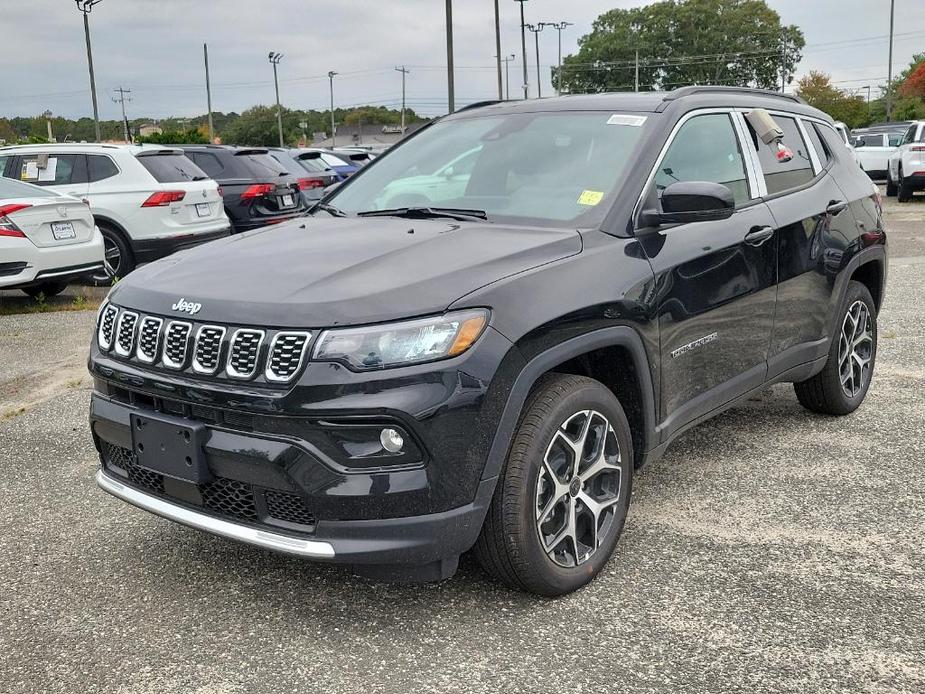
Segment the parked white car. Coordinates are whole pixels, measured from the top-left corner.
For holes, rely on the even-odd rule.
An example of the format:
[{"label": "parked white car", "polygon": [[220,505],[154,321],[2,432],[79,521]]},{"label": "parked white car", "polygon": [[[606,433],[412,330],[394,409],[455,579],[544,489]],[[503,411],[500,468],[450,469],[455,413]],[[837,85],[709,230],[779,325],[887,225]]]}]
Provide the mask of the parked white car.
[{"label": "parked white car", "polygon": [[912,123],[906,131],[897,150],[890,156],[888,164],[887,191],[887,196],[897,196],[898,202],[906,202],[910,201],[915,190],[925,189],[925,121],[918,121]]},{"label": "parked white car", "polygon": [[104,245],[102,236],[86,203],[79,199],[26,183],[0,178],[0,289],[17,288],[32,296],[43,294],[47,297],[59,294],[70,281],[104,273]]},{"label": "parked white car", "polygon": [[[183,248],[227,235],[230,229],[218,184],[186,157],[182,150],[158,145],[74,144],[27,145],[0,148],[0,175],[38,185],[88,201],[106,245],[106,257],[116,276],[125,276],[139,263],[153,260]],[[106,276],[100,276],[97,281],[107,281]]]},{"label": "parked white car", "polygon": [[860,165],[859,159],[854,147],[851,142],[848,126],[843,122],[837,121],[834,124],[836,130],[840,138],[850,152],[855,161]]},{"label": "parked white car", "polygon": [[856,136],[854,145],[856,157],[862,169],[873,179],[879,179],[886,178],[889,158],[897,149],[903,137],[903,132],[867,132]]}]

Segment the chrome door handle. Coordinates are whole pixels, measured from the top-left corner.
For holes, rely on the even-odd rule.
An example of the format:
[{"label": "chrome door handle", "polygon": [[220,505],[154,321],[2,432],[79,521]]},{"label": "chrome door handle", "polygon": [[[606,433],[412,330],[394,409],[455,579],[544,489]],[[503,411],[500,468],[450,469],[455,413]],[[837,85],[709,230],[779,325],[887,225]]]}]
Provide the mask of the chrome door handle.
[{"label": "chrome door handle", "polygon": [[848,206],[846,202],[839,200],[831,200],[828,205],[826,209],[826,213],[832,215],[836,215],[841,212]]},{"label": "chrome door handle", "polygon": [[756,247],[760,246],[772,237],[774,233],[774,228],[770,226],[756,226],[751,229],[744,239],[745,243]]}]

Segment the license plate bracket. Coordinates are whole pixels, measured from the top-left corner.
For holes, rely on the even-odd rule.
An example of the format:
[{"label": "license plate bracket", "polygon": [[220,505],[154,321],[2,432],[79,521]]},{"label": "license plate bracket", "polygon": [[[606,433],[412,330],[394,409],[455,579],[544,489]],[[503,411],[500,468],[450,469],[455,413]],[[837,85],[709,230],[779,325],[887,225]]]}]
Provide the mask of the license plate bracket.
[{"label": "license plate bracket", "polygon": [[51,227],[52,233],[55,240],[67,240],[76,238],[76,231],[72,222],[66,221],[64,222],[52,222]]},{"label": "license plate bracket", "polygon": [[130,418],[133,447],[137,457],[137,464],[146,469],[176,479],[198,484],[210,481],[212,476],[207,464],[203,447],[209,438],[209,432],[204,424],[193,423],[185,419],[163,415],[131,413]]},{"label": "license plate bracket", "polygon": [[208,217],[211,213],[211,207],[210,203],[196,203],[196,209],[198,217]]}]

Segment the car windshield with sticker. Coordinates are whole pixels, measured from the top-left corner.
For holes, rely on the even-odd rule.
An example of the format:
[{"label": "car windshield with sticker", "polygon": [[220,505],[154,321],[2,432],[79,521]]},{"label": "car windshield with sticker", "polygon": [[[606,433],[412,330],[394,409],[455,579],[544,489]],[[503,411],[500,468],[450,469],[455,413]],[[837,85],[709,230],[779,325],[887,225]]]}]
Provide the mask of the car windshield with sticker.
[{"label": "car windshield with sticker", "polygon": [[646,127],[650,115],[571,111],[565,112],[519,113],[469,117],[459,116],[435,123],[393,150],[327,200],[331,205],[347,215],[427,207],[433,210],[478,211],[492,221],[520,222],[545,226],[590,226],[601,222],[607,207],[606,202],[619,188],[628,175],[626,166]]}]

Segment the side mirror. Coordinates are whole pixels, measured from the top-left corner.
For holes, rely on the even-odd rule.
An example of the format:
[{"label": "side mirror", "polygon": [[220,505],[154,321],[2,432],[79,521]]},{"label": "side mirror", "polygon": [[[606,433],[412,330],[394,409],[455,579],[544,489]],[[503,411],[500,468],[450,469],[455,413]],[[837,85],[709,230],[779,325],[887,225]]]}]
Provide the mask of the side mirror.
[{"label": "side mirror", "polygon": [[667,186],[662,192],[659,202],[660,210],[644,210],[640,220],[644,226],[657,226],[665,224],[680,224],[728,219],[736,211],[733,193],[726,185],[703,181],[680,181]]}]

